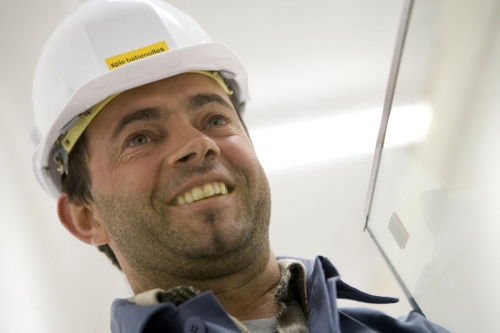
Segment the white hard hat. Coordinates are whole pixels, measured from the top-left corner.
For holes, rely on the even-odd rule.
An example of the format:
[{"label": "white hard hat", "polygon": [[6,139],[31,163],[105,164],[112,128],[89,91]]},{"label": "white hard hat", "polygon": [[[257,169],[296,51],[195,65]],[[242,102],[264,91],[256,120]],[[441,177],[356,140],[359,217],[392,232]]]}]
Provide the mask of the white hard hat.
[{"label": "white hard hat", "polygon": [[214,71],[224,78],[239,103],[245,103],[248,97],[248,80],[246,70],[237,56],[224,44],[213,42],[206,32],[188,15],[176,8],[160,0],[88,0],[62,22],[51,35],[44,48],[37,64],[33,85],[33,107],[36,127],[32,133],[34,143],[33,162],[34,171],[39,182],[46,191],[56,197],[60,194],[61,173],[57,171],[59,165],[54,158],[60,148],[55,144],[78,120],[79,115],[110,96],[135,87],[193,70]]}]

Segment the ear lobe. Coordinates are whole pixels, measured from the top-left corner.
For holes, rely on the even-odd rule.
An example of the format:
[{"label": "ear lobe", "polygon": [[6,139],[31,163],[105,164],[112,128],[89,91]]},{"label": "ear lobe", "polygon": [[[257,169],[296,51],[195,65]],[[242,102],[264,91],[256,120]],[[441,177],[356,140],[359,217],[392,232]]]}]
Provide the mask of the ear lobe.
[{"label": "ear lobe", "polygon": [[94,216],[94,212],[95,208],[85,206],[87,205],[73,203],[69,201],[67,194],[64,193],[59,196],[57,207],[58,214],[60,221],[67,230],[74,236],[84,243],[96,246],[108,244],[109,238],[107,232],[99,221]]}]

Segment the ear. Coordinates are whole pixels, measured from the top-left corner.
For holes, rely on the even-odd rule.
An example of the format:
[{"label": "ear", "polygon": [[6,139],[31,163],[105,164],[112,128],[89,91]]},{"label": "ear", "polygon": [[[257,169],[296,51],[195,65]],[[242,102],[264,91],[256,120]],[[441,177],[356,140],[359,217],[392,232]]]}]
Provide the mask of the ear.
[{"label": "ear", "polygon": [[99,214],[94,204],[87,205],[74,203],[70,202],[67,195],[64,193],[59,196],[57,207],[58,215],[61,222],[68,231],[81,241],[88,244],[96,246],[103,245],[109,243],[109,237],[100,220]]}]

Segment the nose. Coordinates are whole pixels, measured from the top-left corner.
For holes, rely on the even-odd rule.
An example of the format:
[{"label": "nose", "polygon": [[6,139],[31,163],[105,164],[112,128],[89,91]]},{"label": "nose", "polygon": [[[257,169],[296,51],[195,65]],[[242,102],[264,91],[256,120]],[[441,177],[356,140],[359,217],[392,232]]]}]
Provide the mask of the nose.
[{"label": "nose", "polygon": [[220,153],[220,149],[214,140],[192,126],[185,126],[177,129],[178,135],[174,138],[172,138],[174,149],[172,153],[168,157],[168,164],[173,167],[175,167],[190,164],[194,165],[202,163],[207,158],[216,158]]}]

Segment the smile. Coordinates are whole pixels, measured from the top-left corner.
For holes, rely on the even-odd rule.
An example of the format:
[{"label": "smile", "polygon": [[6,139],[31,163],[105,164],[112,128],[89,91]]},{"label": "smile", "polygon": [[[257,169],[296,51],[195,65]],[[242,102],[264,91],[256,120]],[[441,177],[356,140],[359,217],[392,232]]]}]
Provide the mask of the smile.
[{"label": "smile", "polygon": [[177,205],[182,205],[190,203],[214,196],[219,196],[228,194],[227,186],[222,182],[211,182],[205,184],[201,186],[197,186],[186,192],[182,195],[178,196],[176,200]]}]

